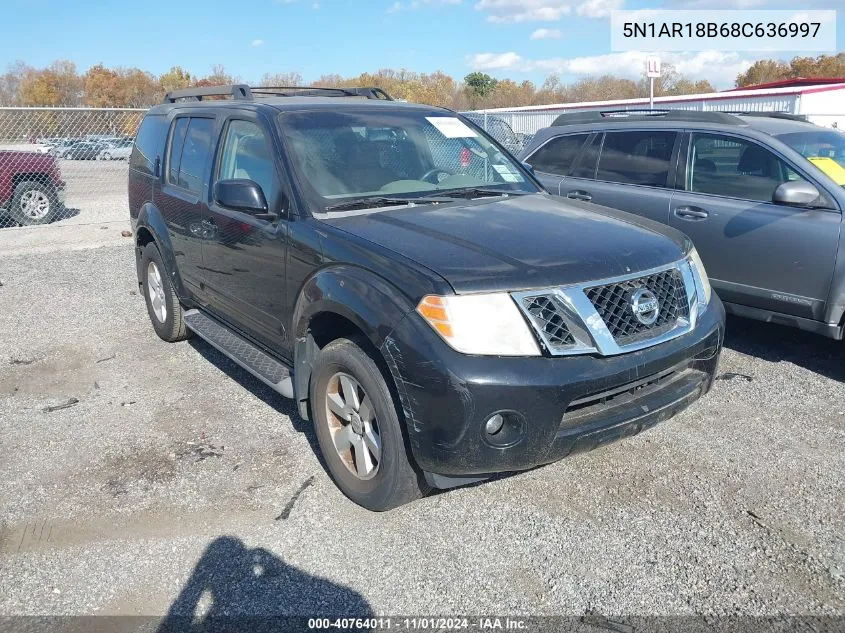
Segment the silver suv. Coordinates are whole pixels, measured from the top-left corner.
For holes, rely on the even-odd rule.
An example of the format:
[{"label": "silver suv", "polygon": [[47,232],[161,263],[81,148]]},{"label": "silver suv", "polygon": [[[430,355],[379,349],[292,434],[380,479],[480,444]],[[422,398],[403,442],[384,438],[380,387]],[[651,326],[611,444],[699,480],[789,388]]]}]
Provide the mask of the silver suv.
[{"label": "silver suv", "polygon": [[521,154],[551,194],[616,208],[680,229],[691,238],[701,256],[713,286],[730,313],[796,327],[841,340],[845,307],[845,257],[841,257],[840,228],[845,199],[845,134],[837,130],[819,127],[796,116],[777,113],[729,113],[655,110],[643,112],[584,112],[561,115],[552,126],[539,131]]}]

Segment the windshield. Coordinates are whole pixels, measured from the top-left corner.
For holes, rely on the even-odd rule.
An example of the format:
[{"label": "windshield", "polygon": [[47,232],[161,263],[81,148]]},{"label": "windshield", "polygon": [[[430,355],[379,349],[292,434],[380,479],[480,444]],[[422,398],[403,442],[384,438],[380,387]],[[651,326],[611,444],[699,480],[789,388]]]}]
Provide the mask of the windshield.
[{"label": "windshield", "polygon": [[375,107],[363,107],[340,112],[325,110],[296,111],[281,113],[279,121],[298,178],[311,209],[318,211],[336,209],[357,200],[366,208],[366,199],[379,200],[378,206],[386,206],[395,198],[398,204],[421,198],[420,202],[447,201],[451,193],[465,192],[462,197],[470,197],[474,189],[479,196],[503,193],[535,193],[540,191],[523,173],[515,161],[495,143],[460,118],[440,111]]},{"label": "windshield", "polygon": [[838,184],[845,186],[845,134],[837,130],[827,129],[804,131],[777,135],[777,138],[800,153]]}]

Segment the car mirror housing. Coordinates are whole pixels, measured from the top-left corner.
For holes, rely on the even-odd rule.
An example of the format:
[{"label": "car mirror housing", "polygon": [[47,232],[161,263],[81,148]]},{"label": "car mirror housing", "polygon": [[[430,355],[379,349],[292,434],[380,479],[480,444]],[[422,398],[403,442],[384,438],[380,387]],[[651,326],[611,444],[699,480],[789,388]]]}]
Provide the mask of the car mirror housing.
[{"label": "car mirror housing", "polygon": [[819,190],[811,183],[804,181],[788,181],[778,186],[775,191],[772,199],[775,204],[798,207],[807,207],[818,206],[821,196]]},{"label": "car mirror housing", "polygon": [[522,162],[523,167],[530,173],[533,175],[536,174],[532,165],[526,162]]},{"label": "car mirror housing", "polygon": [[214,198],[217,203],[224,207],[258,216],[266,216],[268,212],[268,207],[266,199],[260,186],[254,181],[247,179],[227,179],[216,182],[214,188]]}]

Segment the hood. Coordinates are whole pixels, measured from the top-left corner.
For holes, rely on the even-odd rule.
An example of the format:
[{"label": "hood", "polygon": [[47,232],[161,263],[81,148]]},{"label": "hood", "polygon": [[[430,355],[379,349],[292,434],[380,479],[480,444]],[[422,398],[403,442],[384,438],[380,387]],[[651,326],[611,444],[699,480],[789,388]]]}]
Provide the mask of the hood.
[{"label": "hood", "polygon": [[681,233],[642,218],[603,207],[555,198],[542,193],[504,198],[474,200],[465,204],[432,205],[370,212],[322,220],[330,225],[403,255],[439,274],[459,293],[526,289],[571,284],[647,270],[681,259],[689,248],[688,241]]}]

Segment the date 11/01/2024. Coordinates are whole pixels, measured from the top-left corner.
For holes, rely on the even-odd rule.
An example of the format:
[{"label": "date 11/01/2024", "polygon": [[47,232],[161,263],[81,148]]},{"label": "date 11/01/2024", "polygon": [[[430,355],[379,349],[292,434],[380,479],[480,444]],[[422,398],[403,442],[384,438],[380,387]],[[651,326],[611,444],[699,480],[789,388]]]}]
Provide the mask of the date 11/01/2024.
[{"label": "date 11/01/2024", "polygon": [[452,618],[438,617],[413,617],[405,618],[373,617],[371,618],[309,618],[308,623],[309,630],[330,630],[334,629],[349,630],[359,629],[364,630],[444,630],[524,630],[528,627],[525,621],[517,618],[501,617]]}]

